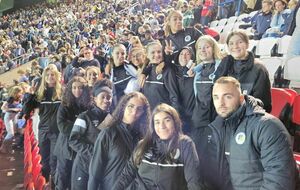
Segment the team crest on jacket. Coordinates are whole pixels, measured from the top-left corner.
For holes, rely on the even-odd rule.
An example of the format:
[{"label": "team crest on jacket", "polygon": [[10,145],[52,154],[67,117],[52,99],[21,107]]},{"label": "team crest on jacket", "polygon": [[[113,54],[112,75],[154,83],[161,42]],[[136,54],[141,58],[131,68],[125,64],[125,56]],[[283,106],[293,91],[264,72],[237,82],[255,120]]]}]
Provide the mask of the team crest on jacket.
[{"label": "team crest on jacket", "polygon": [[242,144],[245,142],[246,138],[246,136],[244,132],[241,132],[237,134],[235,139],[237,144],[241,145]]},{"label": "team crest on jacket", "polygon": [[191,41],[191,37],[192,36],[189,35],[185,36],[185,40],[184,38],[185,42],[187,42]]},{"label": "team crest on jacket", "polygon": [[162,74],[158,74],[157,76],[157,80],[160,80],[162,78]]}]

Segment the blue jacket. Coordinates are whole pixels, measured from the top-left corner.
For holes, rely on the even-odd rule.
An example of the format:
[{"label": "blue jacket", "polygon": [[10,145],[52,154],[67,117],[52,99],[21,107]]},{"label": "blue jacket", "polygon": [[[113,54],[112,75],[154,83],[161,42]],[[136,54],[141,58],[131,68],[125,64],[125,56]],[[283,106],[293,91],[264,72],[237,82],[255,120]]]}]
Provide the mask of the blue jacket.
[{"label": "blue jacket", "polygon": [[270,26],[271,21],[272,17],[272,12],[266,13],[261,12],[257,15],[256,20],[256,21],[253,26],[253,29],[255,29],[254,36],[255,39],[257,40],[261,39],[262,36],[265,32]]}]

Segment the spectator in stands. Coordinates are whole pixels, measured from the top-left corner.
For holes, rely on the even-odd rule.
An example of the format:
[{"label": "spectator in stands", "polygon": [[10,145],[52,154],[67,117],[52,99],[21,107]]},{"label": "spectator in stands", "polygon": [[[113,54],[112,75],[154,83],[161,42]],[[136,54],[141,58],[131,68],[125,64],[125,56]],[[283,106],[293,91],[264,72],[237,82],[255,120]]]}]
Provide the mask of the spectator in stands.
[{"label": "spectator in stands", "polygon": [[99,68],[94,66],[88,66],[85,70],[85,79],[87,80],[87,84],[92,90],[92,88],[96,82],[98,80],[102,78],[102,76],[101,72]]},{"label": "spectator in stands", "polygon": [[66,88],[63,93],[62,102],[58,110],[57,117],[57,121],[58,125],[59,133],[55,149],[55,154],[57,157],[57,161],[55,181],[55,186],[57,190],[62,190],[71,189],[71,174],[73,162],[76,153],[69,147],[69,139],[74,123],[76,119],[79,114],[85,111],[89,108],[91,101],[90,92],[85,79],[81,77],[74,77],[66,86]]},{"label": "spectator in stands", "polygon": [[[145,138],[138,144],[129,162],[114,185],[112,189],[117,190],[122,190],[129,186],[134,179],[136,179],[136,189],[156,188],[178,190],[187,189],[202,190],[198,173],[199,159],[193,141],[182,133],[182,124],[178,112],[172,107],[166,104],[159,104],[154,110],[152,115],[150,127],[148,127]],[[163,180],[157,176],[163,176],[164,180]]]},{"label": "spectator in stands", "polygon": [[300,1],[298,1],[298,5],[297,6],[298,8],[295,13],[295,25],[296,25],[292,35],[292,37],[290,41],[289,48],[288,48],[289,50],[287,54],[288,59],[289,58],[295,56],[299,56],[300,54],[300,46],[299,48],[300,40],[300,10],[299,12]]},{"label": "spectator in stands", "polygon": [[23,89],[19,86],[15,86],[10,89],[8,96],[8,99],[4,102],[0,109],[4,112],[5,112],[4,118],[4,122],[6,130],[6,135],[4,139],[0,148],[0,152],[5,154],[10,153],[11,153],[11,146],[13,139],[15,135],[15,127],[17,123],[17,115],[22,109],[22,102],[21,104],[23,93]]},{"label": "spectator in stands", "polygon": [[100,188],[104,190],[110,190],[125,166],[139,140],[143,138],[150,121],[150,107],[148,101],[144,95],[138,92],[133,92],[123,96],[111,117],[100,127],[104,127],[96,139],[93,155],[89,169],[89,173],[88,190],[96,190]]},{"label": "spectator in stands", "polygon": [[37,95],[31,97],[31,101],[29,101],[24,105],[31,109],[35,109],[35,112],[38,112],[40,120],[38,128],[38,135],[40,151],[42,158],[41,162],[42,166],[42,174],[48,182],[50,174],[51,176],[51,183],[54,183],[54,178],[56,171],[56,164],[57,159],[54,153],[54,149],[59,132],[57,124],[57,112],[61,102],[62,89],[61,85],[60,80],[61,73],[58,71],[56,65],[50,64],[43,71],[41,80],[40,84],[35,93]]},{"label": "spectator in stands", "polygon": [[286,35],[292,35],[295,25],[295,20],[294,22],[295,16],[296,15],[298,8],[299,10],[298,0],[291,0],[290,2],[289,0],[288,7],[291,11],[291,12],[287,19],[286,18],[286,22],[285,25],[286,23],[285,30],[283,32],[283,36]]},{"label": "spectator in stands", "polygon": [[212,0],[204,0],[203,3],[203,7],[201,13],[201,25],[206,26],[208,26],[208,22],[209,24],[213,19],[214,21],[217,11],[217,6],[216,6],[214,1]]},{"label": "spectator in stands", "polygon": [[[171,54],[171,58],[174,62],[178,56],[179,50],[181,50],[183,47],[188,46],[192,47],[194,52],[195,52],[195,50],[194,45],[196,41],[202,34],[200,31],[194,28],[184,28],[183,25],[183,20],[182,22],[183,17],[181,13],[180,12],[175,10],[171,10],[168,15],[166,19],[165,26],[165,34],[166,38],[165,39],[167,43],[172,46],[172,50],[170,49],[166,51]],[[167,44],[163,44],[165,48]]]},{"label": "spectator in stands", "polygon": [[151,30],[147,29],[149,30],[145,30],[144,37],[143,42],[142,40],[142,45],[145,46],[146,46],[150,43],[154,41],[154,39],[153,39]]},{"label": "spectator in stands", "polygon": [[268,72],[262,63],[258,59],[254,58],[254,54],[247,50],[249,46],[249,39],[246,32],[237,30],[230,33],[227,37],[226,42],[230,55],[226,56],[222,61],[216,72],[215,80],[223,76],[233,76],[241,83],[242,93],[246,95],[251,95],[259,99],[263,102],[263,106],[266,111],[270,112],[272,108],[271,101],[271,86]]},{"label": "spectator in stands", "polygon": [[[194,0],[194,6],[193,11],[194,21],[193,25],[198,24],[202,23],[201,22],[201,13],[203,8],[202,4],[204,3],[200,0]],[[192,2],[191,0],[190,2]]]},{"label": "spectator in stands", "polygon": [[212,131],[212,135],[208,138],[209,146],[206,156],[210,158],[211,163],[210,168],[215,173],[215,185],[220,184],[219,189],[243,189],[246,187],[250,189],[287,189],[294,190],[296,186],[296,168],[289,134],[280,120],[265,112],[261,106],[261,102],[251,96],[243,95],[239,82],[234,77],[221,77],[214,84],[212,95],[215,108],[219,116],[210,124]]},{"label": "spectator in stands", "polygon": [[19,82],[27,82],[28,84],[29,80],[29,76],[27,76],[25,71],[21,69],[20,68],[17,72],[17,74],[19,74],[20,75],[18,81]]},{"label": "spectator in stands", "polygon": [[287,10],[287,2],[284,0],[275,0],[274,2],[274,6],[275,10],[270,24],[270,28],[267,30],[263,36],[263,38],[268,37],[280,37],[284,34],[283,33],[285,30],[287,19],[289,16],[291,12],[288,8]]},{"label": "spectator in stands", "polygon": [[92,91],[93,103],[94,103],[92,107],[78,116],[75,122],[71,131],[69,142],[70,147],[76,152],[76,156],[73,164],[72,173],[71,186],[73,190],[77,190],[87,189],[89,177],[89,166],[91,159],[93,155],[93,150],[95,142],[100,131],[100,128],[98,128],[98,125],[103,122],[103,121],[110,111],[112,100],[112,83],[108,79],[104,79],[95,83]]},{"label": "spectator in stands", "polygon": [[80,76],[84,75],[85,71],[84,69],[89,66],[95,66],[99,68],[100,68],[100,64],[97,59],[94,58],[93,54],[93,50],[89,47],[85,47],[81,49],[79,56],[76,56],[73,60],[67,67],[65,71],[65,73],[64,80],[66,84],[73,76]]},{"label": "spectator in stands", "polygon": [[187,1],[184,1],[182,5],[181,6],[181,11],[183,18],[183,27],[185,28],[192,27],[192,25],[194,22],[194,16],[192,10],[191,10]]},{"label": "spectator in stands", "polygon": [[262,9],[258,15],[256,17],[255,22],[252,26],[252,30],[254,34],[253,39],[255,40],[259,40],[263,37],[262,36],[270,26],[271,21],[272,17],[272,9],[273,1],[271,0],[263,0],[262,3]]},{"label": "spectator in stands", "polygon": [[[180,110],[181,105],[179,101],[180,101],[178,88],[177,83],[176,74],[171,63],[165,63],[164,61],[163,52],[161,44],[157,41],[148,44],[146,50],[147,58],[150,60],[146,68],[147,73],[142,72],[148,76],[143,87],[143,92],[148,99],[152,110],[156,106],[161,103],[166,103],[173,106],[175,109]],[[166,48],[171,48],[169,43]],[[165,60],[168,61],[170,60]]]}]

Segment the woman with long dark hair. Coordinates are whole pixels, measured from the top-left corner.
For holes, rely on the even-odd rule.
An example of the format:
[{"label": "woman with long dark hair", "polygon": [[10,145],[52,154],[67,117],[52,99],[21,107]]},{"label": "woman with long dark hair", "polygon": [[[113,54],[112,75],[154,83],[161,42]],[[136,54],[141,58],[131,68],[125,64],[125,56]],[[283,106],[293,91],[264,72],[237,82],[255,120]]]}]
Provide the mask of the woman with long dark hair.
[{"label": "woman with long dark hair", "polygon": [[140,141],[136,148],[130,161],[123,171],[112,189],[117,190],[121,190],[125,189],[136,179],[137,183],[135,189],[157,189],[180,190],[191,189],[200,190],[202,186],[200,182],[200,176],[198,172],[199,166],[199,159],[193,141],[182,133],[182,124],[178,112],[172,107],[166,104],[159,104],[153,111],[151,119],[151,123],[148,129],[144,139]]},{"label": "woman with long dark hair", "polygon": [[104,79],[96,82],[92,90],[93,104],[88,110],[81,113],[79,115],[75,121],[70,135],[69,144],[72,149],[77,153],[72,167],[72,175],[71,184],[72,190],[80,190],[87,189],[87,184],[89,176],[88,170],[89,165],[93,152],[94,144],[99,133],[101,131],[98,127],[109,114],[111,106],[112,100],[112,83],[108,79]]},{"label": "woman with long dark hair", "polygon": [[69,137],[75,121],[78,115],[89,108],[91,100],[90,95],[89,88],[86,80],[82,77],[74,76],[68,83],[63,93],[62,100],[61,104],[58,110],[57,119],[59,134],[56,145],[55,150],[54,150],[57,157],[56,180],[55,178],[56,189],[59,190],[71,189],[71,175],[73,160],[75,157],[75,153],[69,146]]},{"label": "woman with long dark hair", "polygon": [[94,190],[100,189],[105,190],[110,190],[129,159],[138,141],[143,138],[150,119],[150,107],[147,98],[142,94],[138,92],[133,92],[123,96],[112,115],[112,117],[103,127],[107,127],[101,131],[95,143],[94,151],[89,170],[89,175],[88,190]]}]

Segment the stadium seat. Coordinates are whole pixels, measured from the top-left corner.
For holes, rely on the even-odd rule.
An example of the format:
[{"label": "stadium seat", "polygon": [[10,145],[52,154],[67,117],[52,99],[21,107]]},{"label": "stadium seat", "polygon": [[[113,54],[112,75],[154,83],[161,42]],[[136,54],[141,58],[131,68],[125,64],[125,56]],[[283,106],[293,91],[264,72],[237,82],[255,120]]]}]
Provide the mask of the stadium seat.
[{"label": "stadium seat", "polygon": [[300,88],[300,77],[299,70],[300,56],[298,56],[287,60],[284,67],[284,78],[290,80],[290,88]]},{"label": "stadium seat", "polygon": [[259,11],[251,11],[253,12],[249,13],[249,15],[251,18]]},{"label": "stadium seat", "polygon": [[295,133],[294,132],[294,129],[291,128],[290,111],[291,113],[292,105],[294,100],[294,96],[285,90],[281,88],[273,88],[271,89],[272,103],[272,109],[271,114],[280,119],[286,127],[291,134]]},{"label": "stadium seat", "polygon": [[33,172],[32,170],[33,182],[35,182],[36,183],[38,179],[38,177],[42,175],[41,171],[42,167],[42,165],[40,164],[36,164],[34,167]]},{"label": "stadium seat", "polygon": [[210,27],[214,27],[218,26],[219,20],[215,20],[210,23]]},{"label": "stadium seat", "polygon": [[294,153],[294,159],[295,159],[298,170],[300,170],[300,154],[298,153]]},{"label": "stadium seat", "polygon": [[258,41],[259,40],[249,40],[249,45],[248,50],[253,52],[255,55],[256,48]]},{"label": "stadium seat", "polygon": [[269,77],[271,82],[272,85],[274,81],[274,77],[276,70],[277,72],[278,67],[283,65],[284,62],[282,58],[278,57],[270,57],[268,58],[261,58],[261,60],[264,66],[265,66],[269,73]]},{"label": "stadium seat", "polygon": [[271,57],[272,53],[272,51],[275,45],[277,44],[278,40],[277,38],[273,38],[269,37],[271,38],[263,38],[260,40],[259,40],[257,45],[255,54],[258,56],[263,57]]},{"label": "stadium seat", "polygon": [[225,26],[227,23],[228,19],[226,18],[222,18],[224,19],[219,20],[218,26]]},{"label": "stadium seat", "polygon": [[237,19],[237,23],[238,22],[246,23],[242,20],[245,18],[249,17],[249,14],[245,13],[244,13],[240,15],[239,15]]},{"label": "stadium seat", "polygon": [[228,18],[227,22],[227,26],[229,24],[233,24],[237,21],[238,17],[236,16],[230,16],[232,17]]},{"label": "stadium seat", "polygon": [[292,114],[292,123],[296,124],[298,128],[299,126],[300,128],[300,95],[297,95],[294,99]]},{"label": "stadium seat", "polygon": [[286,35],[282,37],[278,40],[278,54],[284,57],[285,57],[288,51],[289,44],[291,39],[291,36],[287,35]]},{"label": "stadium seat", "polygon": [[37,179],[36,183],[35,184],[35,190],[43,190],[45,188],[46,182],[45,178],[43,176],[39,176]]},{"label": "stadium seat", "polygon": [[219,33],[221,33],[224,27],[223,25],[219,25],[215,27],[210,27]]},{"label": "stadium seat", "polygon": [[220,38],[219,43],[223,44],[226,43],[226,39],[228,35],[232,30],[234,26],[234,23],[229,24],[225,25],[221,33],[220,34]]}]

